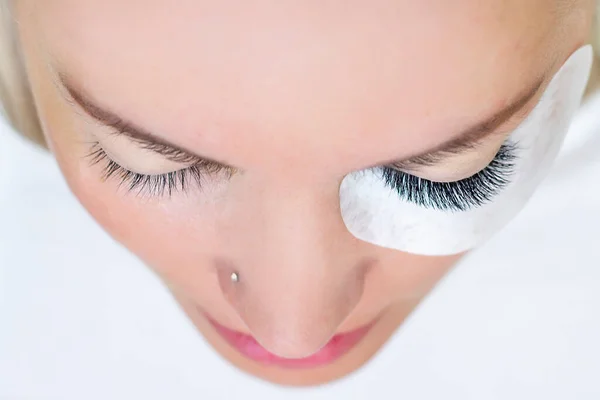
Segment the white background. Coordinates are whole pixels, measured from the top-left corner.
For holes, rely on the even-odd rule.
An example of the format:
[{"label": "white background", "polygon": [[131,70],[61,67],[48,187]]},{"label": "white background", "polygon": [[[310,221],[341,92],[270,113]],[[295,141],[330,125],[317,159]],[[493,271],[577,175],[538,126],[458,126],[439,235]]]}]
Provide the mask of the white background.
[{"label": "white background", "polygon": [[157,280],[144,266],[100,229],[70,194],[52,158],[22,141],[5,127],[0,125],[0,399],[266,399],[600,399],[600,96],[583,108],[573,126],[562,155],[551,175],[523,213],[491,242],[474,252],[440,284],[371,363],[347,379],[316,389],[301,390],[276,387],[240,373],[213,353]]}]

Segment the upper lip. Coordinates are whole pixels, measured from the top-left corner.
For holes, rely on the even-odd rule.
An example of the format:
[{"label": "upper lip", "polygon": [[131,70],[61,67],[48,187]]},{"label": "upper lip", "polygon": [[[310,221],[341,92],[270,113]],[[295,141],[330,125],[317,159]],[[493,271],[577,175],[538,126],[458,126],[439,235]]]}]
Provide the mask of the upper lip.
[{"label": "upper lip", "polygon": [[[368,324],[351,331],[347,331],[336,334],[328,340],[326,344],[311,354],[301,357],[291,357],[281,356],[268,350],[264,347],[252,336],[226,327],[213,320],[207,314],[207,319],[213,326],[223,339],[247,357],[256,361],[270,364],[274,364],[282,367],[299,368],[311,368],[330,363],[342,356],[359,343],[375,323],[375,320]],[[257,353],[256,349],[261,349]]]},{"label": "upper lip", "polygon": [[[211,324],[219,326],[236,333],[242,335],[254,338],[253,334],[244,330],[240,329],[233,328],[225,324],[219,322],[209,314],[203,311],[203,313],[207,319]],[[354,333],[365,328],[373,326],[379,318],[377,317],[370,322],[357,326],[351,329],[347,329],[343,331],[337,332],[328,340],[328,342],[335,338]]]}]

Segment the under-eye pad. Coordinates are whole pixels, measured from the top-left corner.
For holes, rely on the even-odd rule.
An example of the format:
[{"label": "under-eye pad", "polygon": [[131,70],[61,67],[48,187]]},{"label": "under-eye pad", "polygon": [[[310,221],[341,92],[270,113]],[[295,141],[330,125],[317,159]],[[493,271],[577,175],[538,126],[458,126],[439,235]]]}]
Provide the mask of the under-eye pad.
[{"label": "under-eye pad", "polygon": [[[341,214],[347,228],[356,238],[376,245],[416,254],[435,256],[457,254],[480,245],[510,222],[526,204],[551,167],[560,149],[572,119],[580,104],[590,73],[593,56],[592,46],[587,45],[574,52],[552,79],[535,107],[528,116],[508,138],[496,158],[497,168],[481,172],[474,181],[476,185],[459,187],[443,186],[434,196],[416,192],[420,185],[429,183],[407,175],[396,176],[385,168],[375,168],[354,172],[346,176],[340,186]],[[472,206],[460,204],[461,190],[477,191],[482,203]],[[488,196],[485,185],[496,183],[501,186],[495,196]],[[413,192],[402,191],[402,186],[393,184],[401,181],[405,183],[413,179],[417,183],[409,186]],[[503,163],[510,164],[510,174],[502,174]],[[436,206],[436,197],[449,203],[442,207]]]}]

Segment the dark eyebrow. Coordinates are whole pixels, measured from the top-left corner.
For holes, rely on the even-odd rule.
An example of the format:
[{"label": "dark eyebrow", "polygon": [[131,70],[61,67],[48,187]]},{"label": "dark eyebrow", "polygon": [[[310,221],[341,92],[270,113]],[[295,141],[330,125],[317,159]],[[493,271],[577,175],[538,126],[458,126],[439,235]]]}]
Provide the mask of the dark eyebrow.
[{"label": "dark eyebrow", "polygon": [[83,90],[79,89],[71,82],[66,74],[58,73],[58,82],[66,91],[69,98],[66,100],[71,100],[77,104],[85,113],[103,125],[114,129],[113,134],[126,136],[138,144],[143,148],[161,155],[175,162],[185,163],[189,163],[192,159],[196,159],[204,164],[211,164],[226,167],[234,167],[202,155],[197,154],[175,144],[163,139],[132,123],[122,118],[116,114],[97,105],[91,99]]},{"label": "dark eyebrow", "polygon": [[420,166],[428,167],[441,162],[450,157],[473,149],[485,139],[492,135],[503,132],[498,132],[498,128],[505,124],[518,114],[536,95],[546,80],[545,73],[541,78],[535,81],[533,85],[527,88],[512,102],[499,111],[484,120],[479,122],[451,139],[441,144],[434,148],[402,160],[390,162],[389,165],[399,169],[413,169]]},{"label": "dark eyebrow", "polygon": [[[497,129],[519,113],[539,91],[545,81],[545,74],[511,103],[490,117],[478,123],[452,138],[434,148],[402,160],[390,161],[384,164],[397,168],[410,170],[420,166],[430,166],[443,161],[449,157],[472,149],[485,138],[496,133]],[[229,166],[224,163],[189,151],[175,144],[171,143],[120,117],[116,114],[97,105],[81,90],[76,89],[76,85],[72,84],[66,74],[58,73],[58,81],[66,91],[71,99],[91,117],[106,126],[114,128],[114,134],[124,135],[148,149],[164,156],[172,158],[174,154],[179,153],[176,158],[183,159],[187,155],[216,165]]]}]

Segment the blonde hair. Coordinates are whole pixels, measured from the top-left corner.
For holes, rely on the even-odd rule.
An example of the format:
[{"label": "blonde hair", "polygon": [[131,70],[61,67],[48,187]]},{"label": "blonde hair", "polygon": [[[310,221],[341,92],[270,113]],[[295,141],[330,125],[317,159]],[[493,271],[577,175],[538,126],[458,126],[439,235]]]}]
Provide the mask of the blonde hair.
[{"label": "blonde hair", "polygon": [[0,0],[0,109],[15,130],[39,145],[46,147],[45,141],[27,76],[22,60],[19,47],[9,3],[10,0]]},{"label": "blonde hair", "polygon": [[[44,136],[24,66],[14,27],[14,22],[10,8],[10,0],[0,0],[0,109],[15,130],[38,145],[46,147]],[[596,51],[596,59],[587,92],[588,93],[600,87],[600,0],[598,3],[599,11],[596,13],[592,41]]]}]

